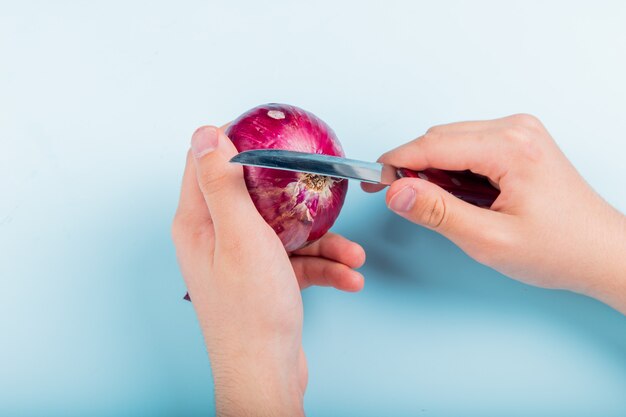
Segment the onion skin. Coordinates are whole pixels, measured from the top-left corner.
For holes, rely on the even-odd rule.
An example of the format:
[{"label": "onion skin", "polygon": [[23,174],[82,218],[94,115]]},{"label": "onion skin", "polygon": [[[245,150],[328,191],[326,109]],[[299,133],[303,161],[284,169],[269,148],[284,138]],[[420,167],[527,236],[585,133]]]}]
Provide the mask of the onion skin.
[{"label": "onion skin", "polygon": [[[276,232],[288,253],[301,248],[322,237],[331,227],[337,218],[345,200],[348,184],[347,180],[333,178],[296,172],[248,166],[244,166],[244,177],[248,190],[257,209],[264,219]],[[239,152],[257,149],[278,149],[321,154],[344,157],[344,152],[335,134],[328,125],[311,113],[297,107],[289,105],[272,103],[255,107],[242,115],[228,126],[226,133]]]}]

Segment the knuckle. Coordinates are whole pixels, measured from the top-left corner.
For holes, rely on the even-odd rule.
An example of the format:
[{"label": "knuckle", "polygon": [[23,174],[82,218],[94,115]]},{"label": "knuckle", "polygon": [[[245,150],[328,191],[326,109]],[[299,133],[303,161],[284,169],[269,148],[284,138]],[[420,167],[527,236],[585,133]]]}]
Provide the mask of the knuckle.
[{"label": "knuckle", "polygon": [[172,223],[170,230],[170,235],[172,239],[172,241],[176,244],[179,240],[180,242],[181,232],[181,228],[178,222],[177,223],[177,218],[175,217]]},{"label": "knuckle", "polygon": [[199,186],[201,190],[204,195],[211,195],[215,193],[219,193],[227,184],[227,173],[222,171],[204,173],[199,176]]},{"label": "knuckle", "polygon": [[407,163],[406,159],[417,150],[417,149],[423,145],[422,142],[425,135],[412,140],[401,146],[386,152],[381,155],[377,160],[377,162],[387,163],[394,165],[401,165]]},{"label": "knuckle", "polygon": [[504,128],[503,131],[504,138],[511,143],[515,145],[520,145],[525,143],[528,139],[527,131],[525,127],[517,124],[511,124]]},{"label": "knuckle", "polygon": [[174,218],[171,227],[170,233],[171,233],[172,240],[176,246],[188,236],[188,232],[190,228],[188,224],[189,223],[184,220],[183,216],[177,214]]},{"label": "knuckle", "polygon": [[449,216],[444,197],[440,195],[435,198],[427,200],[417,206],[417,215],[420,223],[430,228],[435,229],[441,228],[442,226],[446,224]]},{"label": "knuckle", "polygon": [[382,162],[384,163],[390,161],[390,159],[393,159],[393,151],[388,151],[384,153],[377,159],[377,162]]},{"label": "knuckle", "polygon": [[525,126],[513,124],[505,128],[503,134],[505,139],[511,148],[513,153],[518,156],[527,159],[534,160],[538,158],[541,153],[540,150],[541,145],[537,139],[536,141],[537,135],[532,130]]},{"label": "knuckle", "polygon": [[442,134],[438,128],[436,127],[428,130],[422,137],[415,141],[419,145],[425,145],[429,143],[438,140],[441,136]]},{"label": "knuckle", "polygon": [[441,133],[442,127],[441,125],[435,125],[437,126],[433,126],[428,129],[425,134],[437,134]]},{"label": "knuckle", "polygon": [[209,236],[212,230],[212,226],[210,222],[198,222],[194,214],[185,214],[177,213],[174,218],[170,230],[171,238],[175,245],[178,245],[183,242]]},{"label": "knuckle", "polygon": [[511,121],[515,124],[529,129],[537,129],[543,126],[539,119],[533,115],[524,113],[521,113],[510,116]]}]

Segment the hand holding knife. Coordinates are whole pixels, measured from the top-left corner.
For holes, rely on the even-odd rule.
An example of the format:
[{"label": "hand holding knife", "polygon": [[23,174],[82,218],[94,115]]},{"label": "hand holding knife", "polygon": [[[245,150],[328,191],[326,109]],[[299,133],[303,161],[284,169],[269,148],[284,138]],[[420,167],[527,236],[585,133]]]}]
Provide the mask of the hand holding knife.
[{"label": "hand holding knife", "polygon": [[431,168],[420,171],[415,171],[407,168],[395,167],[391,165],[357,160],[320,154],[271,149],[262,149],[241,152],[232,158],[230,162],[251,166],[309,173],[333,177],[356,180],[369,183],[389,185],[399,178],[408,177],[417,177],[438,185],[458,198],[476,206],[489,208],[501,192],[492,185],[486,177],[467,171],[448,171]]}]

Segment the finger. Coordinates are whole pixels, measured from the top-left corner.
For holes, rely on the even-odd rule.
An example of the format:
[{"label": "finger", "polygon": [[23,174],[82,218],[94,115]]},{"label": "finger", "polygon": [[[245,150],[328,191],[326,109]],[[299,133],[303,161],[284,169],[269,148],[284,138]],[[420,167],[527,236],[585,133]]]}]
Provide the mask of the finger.
[{"label": "finger", "polygon": [[506,142],[491,132],[449,133],[428,133],[417,139],[382,155],[378,161],[400,167],[421,170],[431,167],[446,170],[468,170],[487,176],[497,182],[506,172],[508,167],[509,149]]},{"label": "finger", "polygon": [[[172,237],[176,247],[177,254],[184,277],[195,276],[197,272],[205,267],[206,262],[213,250],[214,239],[213,228],[208,209],[198,185],[195,166],[192,154],[188,151],[182,182],[179,203],[172,226]],[[194,287],[194,283],[185,279],[188,287]],[[191,300],[188,292],[183,299]]]},{"label": "finger", "polygon": [[[469,121],[457,122],[433,126],[426,133],[431,135],[461,133],[484,132],[491,131],[502,127],[506,124],[509,117],[491,120]],[[387,186],[380,184],[363,183],[361,183],[361,187],[365,192],[372,193],[379,192]],[[382,162],[391,156],[395,159],[395,150],[392,150],[377,160]],[[406,144],[399,147],[406,150]],[[410,167],[403,164],[398,166],[410,168]]]},{"label": "finger", "polygon": [[319,240],[306,247],[293,252],[294,255],[301,255],[321,257],[338,262],[342,263],[351,268],[359,268],[365,263],[365,252],[359,244],[351,241],[340,235],[333,233],[328,233]]},{"label": "finger", "polygon": [[218,239],[227,240],[233,237],[239,237],[243,234],[253,233],[260,224],[264,224],[249,195],[243,177],[243,168],[239,165],[228,162],[237,152],[236,148],[225,134],[214,126],[206,126],[197,129],[192,138],[192,150],[194,157],[198,182],[214,225],[215,233]]},{"label": "finger", "polygon": [[183,176],[179,202],[177,210],[177,215],[181,215],[185,217],[191,217],[195,223],[203,223],[210,222],[210,218],[209,211],[201,191],[199,187],[196,175],[196,170],[191,150],[187,152],[186,164]]},{"label": "finger", "polygon": [[179,203],[172,226],[172,236],[176,244],[184,243],[185,248],[184,253],[195,252],[190,256],[195,256],[196,249],[206,254],[210,252],[210,246],[213,242],[213,227],[207,206],[199,187],[196,175],[195,165],[190,150],[187,154],[187,160],[182,182]]},{"label": "finger", "polygon": [[436,185],[418,178],[404,178],[393,183],[387,193],[386,199],[388,207],[397,214],[415,223],[437,231],[450,239],[463,248],[474,245],[489,242],[497,235],[507,228],[508,215],[503,213],[476,207],[459,199]]},{"label": "finger", "polygon": [[299,353],[299,366],[300,384],[300,388],[302,393],[306,392],[306,388],[308,383],[308,369],[306,357],[305,353],[301,345]]},{"label": "finger", "polygon": [[465,121],[436,125],[428,129],[427,133],[451,133],[474,132],[494,130],[502,127],[506,122],[506,118],[498,118],[500,119],[471,121]]},{"label": "finger", "polygon": [[343,263],[337,262],[322,258],[310,256],[295,256],[290,259],[301,290],[313,285],[331,287],[344,291],[353,292],[359,291],[363,288],[364,282],[364,278],[359,272],[355,271]]},{"label": "finger", "polygon": [[386,187],[386,185],[381,184],[377,184],[361,182],[361,187],[363,191],[370,193],[375,193],[380,191]]},{"label": "finger", "polygon": [[[457,122],[453,123],[438,125],[431,127],[426,133],[444,133],[467,132],[473,132],[490,130],[500,125],[502,119],[498,119],[494,120],[472,121]],[[361,185],[362,190],[369,193],[375,193],[384,189],[387,185],[379,184],[375,184],[362,182]],[[379,162],[383,162],[382,157],[378,159]]]},{"label": "finger", "polygon": [[[481,121],[477,122],[463,122],[437,126],[430,129],[426,134],[419,138],[407,143],[384,154],[377,161],[395,166],[420,170],[432,167],[447,170],[464,170],[468,169],[480,174],[499,179],[506,167],[497,161],[504,159],[500,156],[489,159],[489,155],[493,154],[497,151],[504,150],[501,143],[494,148],[492,144],[497,142],[492,135],[486,135],[496,126],[495,121]],[[374,193],[383,190],[386,185],[361,183],[361,187],[365,192]],[[486,147],[490,147],[490,152],[477,152]]]}]

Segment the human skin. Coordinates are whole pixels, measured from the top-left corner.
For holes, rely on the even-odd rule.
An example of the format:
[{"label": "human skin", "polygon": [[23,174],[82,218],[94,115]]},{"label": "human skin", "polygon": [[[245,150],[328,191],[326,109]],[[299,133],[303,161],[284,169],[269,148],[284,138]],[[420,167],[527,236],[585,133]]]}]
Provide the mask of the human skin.
[{"label": "human skin", "polygon": [[[469,170],[488,177],[502,191],[489,210],[473,206],[458,199],[437,186],[418,178],[405,178],[394,182],[387,191],[386,202],[391,210],[413,222],[434,230],[447,237],[474,259],[520,281],[545,288],[564,289],[591,296],[626,314],[626,217],[608,204],[588,185],[561,151],[541,122],[533,116],[521,114],[494,120],[454,123],[431,128],[421,137],[384,154],[379,158],[380,162],[418,170],[431,167],[448,170]],[[363,184],[365,191],[379,191],[381,187]]]},{"label": "human skin", "polygon": [[[302,303],[299,290],[310,285],[325,285],[348,291],[359,291],[363,285],[363,277],[353,269],[363,265],[366,256],[360,246],[337,235],[329,234],[311,246],[291,254],[285,252],[279,239],[257,212],[246,190],[241,167],[227,162],[237,152],[222,130],[204,126],[194,133],[183,180],[180,202],[172,229],[178,260],[204,336],[214,376],[216,410],[218,415],[295,416],[303,414],[302,400],[306,386],[307,372],[302,346]],[[502,192],[490,209],[478,208],[462,201],[429,182],[416,178],[404,178],[393,183],[388,190],[386,200],[390,209],[409,220],[443,234],[477,260],[521,281],[537,286],[572,290],[599,299],[626,314],[626,218],[597,195],[577,172],[539,121],[529,115],[517,115],[495,120],[457,123],[432,128],[423,136],[383,155],[380,161],[417,170],[431,167],[450,170],[470,170],[488,177]],[[365,191],[377,191],[383,188],[364,184]]]},{"label": "human skin", "polygon": [[331,286],[344,291],[359,291],[364,283],[362,275],[353,269],[362,266],[366,256],[361,246],[331,232],[315,243],[292,253],[287,253],[278,237],[258,213],[245,186],[242,167],[227,161],[238,152],[220,128],[205,125],[194,133],[183,178],[179,206],[172,225],[172,235],[182,273],[203,333],[213,373],[216,411],[218,416],[303,416],[303,397],[307,381],[307,366],[302,347],[303,309],[300,290],[312,285]]}]

